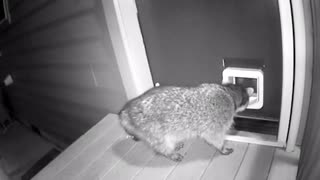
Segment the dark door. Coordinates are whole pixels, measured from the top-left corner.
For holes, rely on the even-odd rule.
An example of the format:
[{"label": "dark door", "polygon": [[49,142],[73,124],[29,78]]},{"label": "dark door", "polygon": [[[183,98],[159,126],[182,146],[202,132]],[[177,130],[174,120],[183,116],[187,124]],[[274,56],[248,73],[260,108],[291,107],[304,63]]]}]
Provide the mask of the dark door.
[{"label": "dark door", "polygon": [[221,83],[222,79],[222,59],[247,59],[265,65],[264,73],[265,77],[265,82],[264,107],[259,110],[248,110],[244,113],[251,116],[259,116],[279,120],[281,103],[282,69],[282,56],[281,35],[280,18],[277,0],[168,0],[136,0],[139,14],[140,24],[145,43],[150,66],[154,82],[158,82],[162,85],[196,85],[200,83],[208,82]]}]

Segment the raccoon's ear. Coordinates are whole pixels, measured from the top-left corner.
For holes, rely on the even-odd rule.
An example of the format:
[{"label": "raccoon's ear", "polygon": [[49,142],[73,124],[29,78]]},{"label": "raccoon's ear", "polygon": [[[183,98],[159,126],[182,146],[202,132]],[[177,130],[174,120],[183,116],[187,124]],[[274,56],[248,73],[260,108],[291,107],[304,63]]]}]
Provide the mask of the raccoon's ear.
[{"label": "raccoon's ear", "polygon": [[252,96],[254,92],[254,88],[250,87],[246,88],[246,90],[249,96]]}]

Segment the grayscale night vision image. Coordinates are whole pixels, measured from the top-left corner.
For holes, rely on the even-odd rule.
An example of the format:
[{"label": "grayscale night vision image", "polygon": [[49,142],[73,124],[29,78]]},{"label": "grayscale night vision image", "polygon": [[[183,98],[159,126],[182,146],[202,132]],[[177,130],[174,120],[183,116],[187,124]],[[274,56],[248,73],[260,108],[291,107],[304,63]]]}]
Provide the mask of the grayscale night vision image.
[{"label": "grayscale night vision image", "polygon": [[319,139],[320,135],[319,111],[320,97],[320,1],[315,0],[30,0],[0,0],[0,180],[316,180],[320,179]]}]

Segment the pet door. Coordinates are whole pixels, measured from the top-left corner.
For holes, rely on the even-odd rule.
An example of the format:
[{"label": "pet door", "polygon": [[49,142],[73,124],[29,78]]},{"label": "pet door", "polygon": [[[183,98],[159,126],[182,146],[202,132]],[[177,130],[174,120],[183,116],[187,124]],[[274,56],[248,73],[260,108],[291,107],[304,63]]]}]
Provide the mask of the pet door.
[{"label": "pet door", "polygon": [[229,67],[223,70],[223,84],[229,83],[236,84],[240,84],[246,88],[252,88],[254,89],[254,93],[250,96],[249,100],[249,104],[247,108],[248,109],[261,109],[263,106],[263,89],[264,91],[263,84],[263,73],[261,69],[242,68]]}]

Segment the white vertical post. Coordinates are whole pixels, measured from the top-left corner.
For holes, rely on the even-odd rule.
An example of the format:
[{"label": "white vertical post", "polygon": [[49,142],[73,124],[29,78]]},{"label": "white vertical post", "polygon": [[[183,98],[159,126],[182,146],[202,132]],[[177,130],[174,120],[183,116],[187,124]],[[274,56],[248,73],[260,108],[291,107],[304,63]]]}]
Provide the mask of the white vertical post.
[{"label": "white vertical post", "polygon": [[[289,151],[293,151],[295,147],[301,118],[307,118],[302,116],[303,108],[308,108],[308,105],[310,97],[310,88],[305,85],[311,86],[311,82],[309,83],[306,81],[311,81],[311,73],[307,78],[306,75],[307,65],[311,67],[311,63],[307,63],[306,40],[306,28],[304,6],[303,0],[292,0],[292,7],[294,23],[295,48],[295,79],[292,112],[290,127],[286,150]],[[312,57],[307,60],[312,61]],[[307,95],[305,94],[307,90]]]},{"label": "white vertical post", "polygon": [[281,143],[286,144],[289,125],[290,120],[292,100],[293,86],[294,55],[293,28],[293,24],[291,10],[290,0],[278,0],[279,6],[281,26],[282,42],[283,69],[282,78],[282,89],[281,110],[279,128],[278,137],[278,141]]},{"label": "white vertical post", "polygon": [[120,72],[128,99],[131,99],[141,94],[152,87],[153,85],[151,74],[144,44],[140,28],[137,15],[137,10],[136,5],[134,0],[102,0],[103,6],[110,35]]}]

